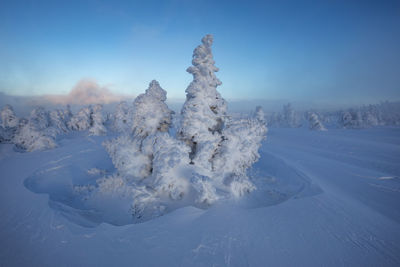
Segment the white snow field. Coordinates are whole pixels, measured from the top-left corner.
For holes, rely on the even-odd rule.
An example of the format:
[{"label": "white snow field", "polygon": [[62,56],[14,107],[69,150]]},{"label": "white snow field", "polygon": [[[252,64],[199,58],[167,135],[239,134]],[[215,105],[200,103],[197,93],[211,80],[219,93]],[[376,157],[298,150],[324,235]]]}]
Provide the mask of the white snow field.
[{"label": "white snow field", "polygon": [[112,162],[101,143],[113,136],[89,136],[87,131],[70,133],[58,142],[58,147],[51,150],[22,153],[14,150],[11,144],[0,144],[0,266],[400,266],[400,128],[378,127],[369,129],[355,130],[334,129],[327,131],[313,131],[303,128],[271,128],[260,150],[260,159],[249,171],[249,176],[257,189],[237,200],[218,201],[206,210],[189,206],[178,208],[164,215],[141,223],[133,224],[123,200],[120,194],[101,195],[97,198],[85,199],[79,191],[80,185],[89,185],[99,178],[115,171]]}]

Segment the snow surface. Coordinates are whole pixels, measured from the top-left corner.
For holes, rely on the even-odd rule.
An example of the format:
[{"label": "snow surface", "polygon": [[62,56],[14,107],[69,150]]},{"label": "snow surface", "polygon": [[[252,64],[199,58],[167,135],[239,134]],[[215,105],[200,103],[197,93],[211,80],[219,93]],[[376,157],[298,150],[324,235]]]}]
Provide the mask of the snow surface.
[{"label": "snow surface", "polygon": [[[400,266],[400,260],[400,143],[400,128],[383,127],[359,130],[334,129],[327,131],[312,131],[302,128],[272,128],[260,151],[260,159],[249,171],[249,177],[258,189],[238,200],[219,201],[208,209],[201,209],[189,206],[178,208],[163,216],[138,224],[132,224],[121,201],[112,194],[101,196],[88,205],[79,193],[80,185],[95,184],[97,179],[115,171],[112,162],[101,143],[112,136],[88,136],[86,132],[71,132],[58,142],[58,147],[51,150],[21,153],[14,150],[11,144],[0,144],[0,213],[3,217],[0,221],[0,266],[306,266]],[[115,179],[107,181],[118,184],[124,181]]]}]

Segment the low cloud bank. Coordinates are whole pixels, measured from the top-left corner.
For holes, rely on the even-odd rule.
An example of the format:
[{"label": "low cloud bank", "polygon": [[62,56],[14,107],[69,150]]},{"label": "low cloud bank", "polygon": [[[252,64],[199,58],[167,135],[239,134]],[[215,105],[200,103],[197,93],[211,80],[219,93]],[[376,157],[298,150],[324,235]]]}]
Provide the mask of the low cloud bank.
[{"label": "low cloud bank", "polygon": [[65,95],[48,95],[44,96],[44,99],[54,104],[59,104],[64,105],[68,104],[75,105],[79,105],[98,104],[96,103],[104,104],[108,104],[120,101],[127,98],[127,96],[118,95],[113,93],[107,88],[99,85],[96,81],[92,80],[87,80],[85,79],[78,82],[70,92],[69,94]]}]

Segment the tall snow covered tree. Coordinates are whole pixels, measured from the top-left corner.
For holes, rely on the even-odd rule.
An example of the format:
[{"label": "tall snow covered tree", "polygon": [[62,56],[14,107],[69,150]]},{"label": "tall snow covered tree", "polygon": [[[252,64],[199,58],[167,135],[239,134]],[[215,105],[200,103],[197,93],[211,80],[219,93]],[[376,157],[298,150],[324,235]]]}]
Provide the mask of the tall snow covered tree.
[{"label": "tall snow covered tree", "polygon": [[192,164],[198,165],[212,171],[212,166],[211,161],[219,145],[223,139],[221,134],[226,118],[226,103],[219,93],[216,89],[222,83],[218,79],[215,74],[218,70],[213,59],[211,48],[213,41],[212,35],[207,35],[202,39],[202,43],[194,50],[193,55],[192,66],[186,70],[193,75],[193,80],[186,90],[186,101],[181,111],[182,118],[181,123],[181,128],[179,131],[180,138],[186,142],[191,148],[190,156]]}]

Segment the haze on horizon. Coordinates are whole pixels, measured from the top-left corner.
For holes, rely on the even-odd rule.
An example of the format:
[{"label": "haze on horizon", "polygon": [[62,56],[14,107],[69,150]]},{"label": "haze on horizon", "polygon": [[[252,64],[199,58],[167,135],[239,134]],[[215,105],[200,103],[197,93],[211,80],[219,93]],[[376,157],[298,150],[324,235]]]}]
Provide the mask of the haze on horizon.
[{"label": "haze on horizon", "polygon": [[206,33],[214,34],[213,54],[220,71],[217,75],[223,83],[218,89],[226,99],[250,100],[255,99],[301,101],[348,104],[374,103],[385,100],[400,100],[400,1],[200,1],[104,1],[100,0],[80,1],[30,1],[8,0],[0,2],[0,92],[9,95],[26,96],[49,95],[67,95],[83,81],[91,80],[112,97],[120,95],[137,95],[145,90],[152,79],[157,79],[168,94],[169,99],[185,97],[185,90],[192,78],[185,70],[191,63],[192,52]]}]

